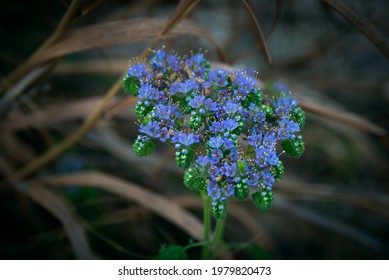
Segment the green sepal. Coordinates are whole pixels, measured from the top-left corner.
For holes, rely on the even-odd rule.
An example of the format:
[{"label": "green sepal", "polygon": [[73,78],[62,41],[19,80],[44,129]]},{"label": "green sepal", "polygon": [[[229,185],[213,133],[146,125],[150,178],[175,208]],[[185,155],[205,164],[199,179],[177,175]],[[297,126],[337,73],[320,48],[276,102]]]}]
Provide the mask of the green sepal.
[{"label": "green sepal", "polygon": [[217,219],[221,219],[225,217],[227,213],[227,204],[225,202],[217,201],[212,207],[212,213],[213,217]]},{"label": "green sepal", "polygon": [[177,165],[182,168],[186,169],[193,163],[194,155],[194,151],[190,149],[186,149],[188,153],[184,154],[181,150],[177,152],[175,157]]},{"label": "green sepal", "polygon": [[146,106],[145,105],[143,102],[140,102],[135,105],[135,110],[134,110],[137,117],[141,122],[145,119],[148,114],[149,113],[153,110],[153,106],[152,105]]},{"label": "green sepal", "polygon": [[304,111],[299,107],[298,107],[294,109],[291,114],[291,120],[299,125],[300,129],[304,127],[305,123],[305,119],[306,119]]},{"label": "green sepal", "polygon": [[158,255],[153,258],[153,259],[158,260],[187,260],[188,256],[186,252],[186,248],[181,246],[173,245],[168,246],[164,245],[160,248]]},{"label": "green sepal", "polygon": [[206,180],[200,176],[202,175],[200,169],[195,165],[187,169],[187,170],[184,175],[184,185],[189,189],[193,191],[197,191],[204,190],[206,187]]},{"label": "green sepal", "polygon": [[268,120],[274,117],[274,112],[272,108],[272,107],[263,104],[263,105],[260,106],[260,109],[264,114],[265,112],[266,118]]},{"label": "green sepal", "polygon": [[238,126],[233,132],[238,135],[239,135],[244,131],[245,125],[245,121],[244,123],[243,118],[240,118],[242,119],[238,121]]},{"label": "green sepal", "polygon": [[204,117],[201,115],[196,114],[191,116],[188,122],[190,128],[194,130],[196,130],[200,128],[203,122]]},{"label": "green sepal", "polygon": [[263,192],[259,191],[256,192],[252,194],[252,198],[254,201],[257,208],[258,209],[262,211],[268,211],[272,206],[273,199],[273,195],[271,191],[265,189]]},{"label": "green sepal", "polygon": [[287,154],[292,157],[298,158],[299,157],[302,155],[305,149],[304,143],[302,139],[302,136],[300,135],[294,140],[286,139],[288,140],[283,141],[281,145],[285,152]]},{"label": "green sepal", "polygon": [[257,89],[252,90],[246,98],[246,99],[242,101],[242,106],[246,109],[248,109],[249,108],[250,104],[254,104],[258,106],[259,106],[262,104],[263,98],[262,93],[259,89],[255,88]]},{"label": "green sepal", "polygon": [[136,77],[131,76],[127,74],[126,74],[122,80],[122,85],[126,93],[131,94],[129,95],[137,96],[139,91],[140,85],[140,80]]},{"label": "green sepal", "polygon": [[282,162],[283,161],[279,161],[276,165],[271,166],[270,171],[273,176],[276,182],[277,181],[284,175],[284,166]]},{"label": "green sepal", "polygon": [[234,196],[239,200],[244,200],[249,194],[249,189],[247,185],[240,182],[236,184],[235,183],[234,190]]},{"label": "green sepal", "polygon": [[156,144],[149,139],[147,142],[143,141],[141,136],[138,136],[133,145],[133,149],[137,156],[144,157],[152,153],[156,148]]},{"label": "green sepal", "polygon": [[181,113],[185,114],[189,114],[193,109],[190,105],[188,100],[185,98],[183,98],[179,104],[179,109]]}]

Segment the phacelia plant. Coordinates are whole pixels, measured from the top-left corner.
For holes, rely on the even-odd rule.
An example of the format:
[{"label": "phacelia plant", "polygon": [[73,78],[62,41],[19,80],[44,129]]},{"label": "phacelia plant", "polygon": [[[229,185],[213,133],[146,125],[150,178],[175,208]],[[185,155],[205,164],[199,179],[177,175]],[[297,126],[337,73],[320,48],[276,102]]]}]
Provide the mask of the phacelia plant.
[{"label": "phacelia plant", "polygon": [[184,185],[194,191],[204,191],[212,200],[212,213],[215,218],[220,219],[226,215],[228,198],[233,196],[241,201],[250,195],[258,209],[265,211],[271,208],[273,197],[273,185],[284,174],[284,166],[279,157],[284,153],[293,157],[298,157],[304,152],[304,143],[299,133],[305,122],[305,114],[283,84],[276,84],[267,88],[265,93],[260,89],[254,76],[244,71],[236,70],[212,69],[202,53],[193,54],[188,57],[180,57],[159,49],[148,62],[132,64],[123,80],[123,86],[126,92],[139,98],[134,110],[138,118],[140,134],[132,147],[138,156],[146,156],[155,150],[155,139],[171,145],[176,149],[175,159],[178,166],[186,170],[184,177]]}]

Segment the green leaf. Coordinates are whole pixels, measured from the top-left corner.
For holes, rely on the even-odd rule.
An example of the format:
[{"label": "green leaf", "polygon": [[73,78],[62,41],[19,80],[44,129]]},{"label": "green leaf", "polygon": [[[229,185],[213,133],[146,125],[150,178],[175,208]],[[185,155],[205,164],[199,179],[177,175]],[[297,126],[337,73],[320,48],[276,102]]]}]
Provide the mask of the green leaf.
[{"label": "green leaf", "polygon": [[126,93],[131,94],[129,95],[137,96],[138,94],[139,89],[140,85],[140,82],[138,78],[126,74],[123,79],[122,81],[122,85]]},{"label": "green leaf", "polygon": [[168,245],[170,246],[163,245],[160,249],[158,255],[153,258],[153,259],[160,260],[187,260],[188,258],[185,247],[180,246],[176,245]]}]

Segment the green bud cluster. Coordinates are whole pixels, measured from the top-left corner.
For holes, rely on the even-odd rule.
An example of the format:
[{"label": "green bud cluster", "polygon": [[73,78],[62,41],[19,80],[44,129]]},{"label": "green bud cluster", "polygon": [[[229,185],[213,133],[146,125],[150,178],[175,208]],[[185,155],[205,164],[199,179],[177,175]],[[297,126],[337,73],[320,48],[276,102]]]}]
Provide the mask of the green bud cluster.
[{"label": "green bud cluster", "polygon": [[273,193],[270,191],[266,189],[265,189],[261,192],[262,191],[258,191],[252,194],[252,198],[254,201],[257,208],[262,211],[266,211],[270,209],[272,206],[273,197]]}]

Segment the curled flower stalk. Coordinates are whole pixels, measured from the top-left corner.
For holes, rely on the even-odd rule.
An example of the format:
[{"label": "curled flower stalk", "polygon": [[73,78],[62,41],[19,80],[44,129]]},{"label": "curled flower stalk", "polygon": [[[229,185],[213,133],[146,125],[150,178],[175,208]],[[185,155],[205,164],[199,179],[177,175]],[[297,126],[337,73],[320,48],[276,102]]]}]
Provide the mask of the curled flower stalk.
[{"label": "curled flower stalk", "polygon": [[207,198],[212,200],[211,212],[214,218],[221,220],[226,216],[229,197],[233,196],[240,201],[250,196],[259,210],[266,211],[271,208],[273,199],[273,185],[284,174],[284,167],[280,157],[284,153],[292,157],[299,157],[304,151],[304,143],[299,133],[305,122],[305,115],[294,98],[283,84],[275,84],[265,89],[260,89],[254,76],[247,72],[239,70],[229,71],[222,69],[212,69],[202,53],[193,54],[188,57],[182,57],[160,50],[155,52],[149,61],[132,65],[123,79],[123,86],[126,92],[140,98],[135,107],[135,112],[138,118],[140,136],[135,141],[133,148],[137,156],[146,156],[155,150],[155,139],[175,147],[175,159],[178,166],[186,170],[183,178],[185,186],[191,190],[202,193]]}]

